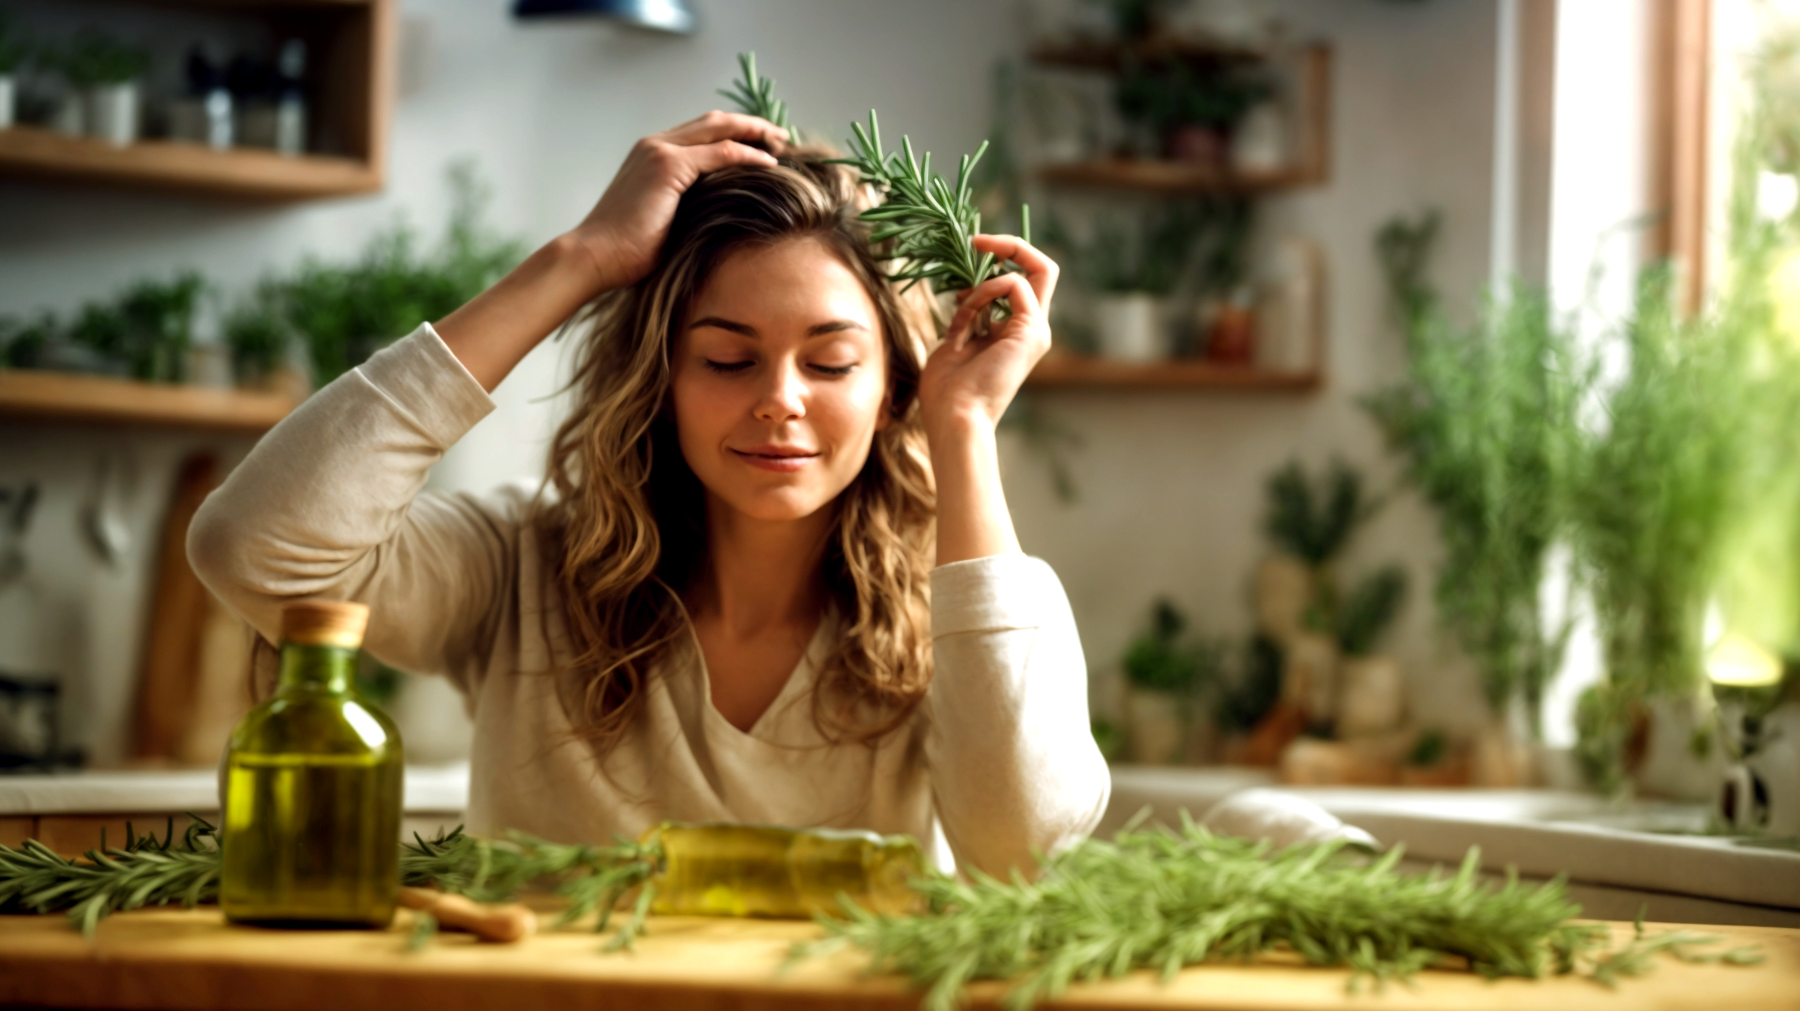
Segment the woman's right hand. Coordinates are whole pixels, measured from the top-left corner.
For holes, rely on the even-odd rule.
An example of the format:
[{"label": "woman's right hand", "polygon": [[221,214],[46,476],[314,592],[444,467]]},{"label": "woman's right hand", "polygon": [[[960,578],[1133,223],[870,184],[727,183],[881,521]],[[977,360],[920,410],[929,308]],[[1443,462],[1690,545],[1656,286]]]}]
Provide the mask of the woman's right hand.
[{"label": "woman's right hand", "polygon": [[[773,166],[777,160],[769,151],[779,152],[787,139],[787,132],[766,120],[745,114],[712,111],[677,127],[638,141],[591,213],[567,236],[590,257],[594,270],[594,295],[638,282],[653,269],[682,194],[703,174],[734,164]],[[751,146],[748,141],[762,142],[770,151]]]}]

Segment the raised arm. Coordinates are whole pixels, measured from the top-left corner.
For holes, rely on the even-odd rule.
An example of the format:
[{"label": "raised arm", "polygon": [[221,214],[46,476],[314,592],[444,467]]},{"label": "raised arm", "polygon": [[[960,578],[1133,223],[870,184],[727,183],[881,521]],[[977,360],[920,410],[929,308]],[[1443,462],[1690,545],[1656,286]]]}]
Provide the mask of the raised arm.
[{"label": "raised arm", "polygon": [[[1002,274],[963,294],[944,341],[928,361],[919,392],[938,491],[938,567],[932,574],[932,625],[935,671],[929,702],[931,725],[926,746],[938,814],[958,862],[998,876],[1032,868],[1033,852],[1049,852],[1090,832],[1102,814],[1111,788],[1108,769],[1093,741],[1088,719],[1085,660],[1071,610],[1058,578],[1045,562],[1022,555],[1004,497],[995,448],[995,427],[1028,373],[1050,346],[1047,312],[1059,272],[1054,262],[1018,238],[978,235],[975,248],[1021,265],[1024,273]],[[970,339],[971,322],[998,297],[1007,298],[1012,314],[981,340]]]},{"label": "raised arm", "polygon": [[604,292],[634,283],[651,272],[682,194],[704,173],[735,164],[775,165],[775,157],[752,142],[778,151],[787,133],[759,117],[714,111],[663,133],[644,138],[635,145],[601,199],[581,224],[542,247],[502,280],[435,325],[444,343],[484,388],[491,392],[531,349],[584,304]]},{"label": "raised arm", "polygon": [[[1058,278],[1058,265],[1023,240],[1009,236],[981,236],[974,239],[976,249],[1019,264],[1025,272],[999,275],[960,295],[960,304],[943,341],[929,358],[920,381],[920,402],[938,491],[937,562],[941,565],[1021,550],[1001,486],[995,436],[996,426],[1027,375],[1051,345],[1047,312]],[[1004,296],[1012,313],[978,341],[971,336],[976,315]]]}]

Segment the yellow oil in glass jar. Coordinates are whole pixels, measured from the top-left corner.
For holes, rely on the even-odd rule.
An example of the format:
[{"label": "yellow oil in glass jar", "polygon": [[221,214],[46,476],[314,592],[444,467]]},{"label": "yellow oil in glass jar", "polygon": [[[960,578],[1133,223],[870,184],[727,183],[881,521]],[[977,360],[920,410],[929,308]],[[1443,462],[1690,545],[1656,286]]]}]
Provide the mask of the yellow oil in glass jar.
[{"label": "yellow oil in glass jar", "polygon": [[233,732],[226,761],[220,902],[226,917],[235,922],[296,926],[385,927],[392,919],[399,895],[398,848],[403,786],[403,751],[397,728],[387,716],[354,694],[355,660],[367,619],[367,607],[349,603],[305,602],[284,609],[280,681],[274,696],[252,710]]},{"label": "yellow oil in glass jar", "polygon": [[907,881],[924,873],[924,858],[916,841],[905,835],[883,836],[864,831],[669,822],[647,832],[645,842],[659,842],[662,856],[651,911],[661,914],[746,916],[791,918],[844,914],[838,896],[845,896],[867,911],[895,915],[913,911],[918,898]]}]

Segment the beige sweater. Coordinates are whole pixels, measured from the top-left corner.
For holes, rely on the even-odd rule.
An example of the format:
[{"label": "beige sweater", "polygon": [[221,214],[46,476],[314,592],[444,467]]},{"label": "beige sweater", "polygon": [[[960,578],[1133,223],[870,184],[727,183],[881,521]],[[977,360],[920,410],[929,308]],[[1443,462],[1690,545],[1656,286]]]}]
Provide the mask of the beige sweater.
[{"label": "beige sweater", "polygon": [[693,638],[652,680],[642,717],[606,758],[604,776],[590,747],[574,739],[548,671],[568,658],[557,588],[544,571],[528,514],[533,490],[513,486],[485,496],[421,492],[429,470],[449,447],[493,408],[493,402],[427,324],[325,388],[269,433],[199,511],[189,534],[189,557],[208,586],[273,642],[283,602],[300,598],[350,599],[372,606],[366,650],[397,669],[445,675],[461,690],[475,725],[468,824],[480,834],[515,828],[560,841],[606,841],[668,819],[847,827],[914,834],[944,868],[954,861],[999,874],[1092,831],[1109,797],[1109,772],[1089,733],[1084,659],[1068,600],[1049,565],[1021,554],[942,565],[931,574],[934,682],[913,719],[872,746],[827,743],[812,722],[809,694],[834,627],[826,621],[768,712],[747,732],[737,730],[712,705],[702,656]]}]

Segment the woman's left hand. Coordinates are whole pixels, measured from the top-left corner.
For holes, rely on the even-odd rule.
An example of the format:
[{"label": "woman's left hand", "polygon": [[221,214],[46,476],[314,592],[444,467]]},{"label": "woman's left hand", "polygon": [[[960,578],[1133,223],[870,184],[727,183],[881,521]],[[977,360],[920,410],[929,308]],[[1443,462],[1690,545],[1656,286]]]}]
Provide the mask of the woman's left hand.
[{"label": "woman's left hand", "polygon": [[[939,347],[930,356],[922,373],[919,394],[923,422],[929,439],[935,442],[952,434],[959,426],[975,422],[991,432],[1033,367],[1051,346],[1048,313],[1060,268],[1044,254],[1019,238],[1001,235],[976,235],[972,241],[975,249],[1018,264],[1023,270],[994,277],[958,295],[958,308]],[[987,338],[972,340],[973,324],[997,299],[1005,297],[1012,312],[1007,318],[994,322]]]}]

